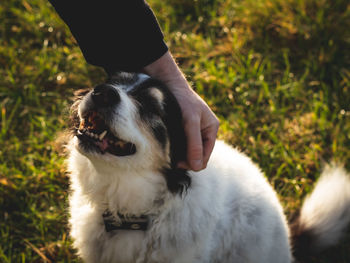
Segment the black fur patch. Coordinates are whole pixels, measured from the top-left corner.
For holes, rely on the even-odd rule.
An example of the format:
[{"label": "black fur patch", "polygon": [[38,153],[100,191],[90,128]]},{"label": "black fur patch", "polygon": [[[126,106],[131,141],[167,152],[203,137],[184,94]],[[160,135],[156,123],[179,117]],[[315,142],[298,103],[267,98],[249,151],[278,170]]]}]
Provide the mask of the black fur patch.
[{"label": "black fur patch", "polygon": [[312,230],[308,229],[304,226],[300,224],[299,215],[300,217],[300,211],[293,216],[292,222],[290,225],[291,234],[291,238],[293,251],[293,255],[297,261],[297,263],[305,263],[310,262],[311,258],[317,253],[317,247],[315,247],[316,239],[315,235]]},{"label": "black fur patch", "polygon": [[171,169],[165,169],[164,168],[163,173],[166,179],[167,185],[167,186],[170,192],[174,193],[178,193],[180,194],[184,192],[190,187],[191,183],[191,179],[188,175],[186,170],[177,168],[173,168]]},{"label": "black fur patch", "polygon": [[157,125],[157,126],[151,128],[154,136],[163,148],[165,148],[167,140],[167,132],[165,127],[161,125]]},{"label": "black fur patch", "polygon": [[[139,103],[140,116],[147,122],[147,119],[153,119],[155,114],[161,119],[164,126],[159,125],[152,128],[154,136],[159,142],[164,147],[168,138],[170,145],[170,160],[171,158],[170,168],[163,169],[163,173],[167,181],[168,189],[174,193],[179,193],[188,188],[191,184],[191,180],[186,170],[178,169],[177,165],[179,161],[185,161],[187,158],[187,143],[185,133],[183,128],[182,115],[181,109],[174,95],[169,90],[169,89],[160,82],[150,77],[132,90],[131,94]],[[163,101],[161,106],[158,100],[151,95],[149,91],[150,88],[157,88],[163,95]]]}]

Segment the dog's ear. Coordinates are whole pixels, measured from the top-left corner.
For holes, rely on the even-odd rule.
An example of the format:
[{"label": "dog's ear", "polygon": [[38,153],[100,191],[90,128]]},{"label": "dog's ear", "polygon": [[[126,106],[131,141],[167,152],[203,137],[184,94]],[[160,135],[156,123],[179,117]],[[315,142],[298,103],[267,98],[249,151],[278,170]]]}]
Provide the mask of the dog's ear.
[{"label": "dog's ear", "polygon": [[178,161],[187,161],[187,141],[183,126],[183,122],[182,113],[181,109],[174,95],[170,91],[166,89],[165,91],[164,108],[165,113],[164,118],[164,122],[167,129],[170,143],[170,147],[171,169],[165,169],[163,173],[164,173],[167,183],[168,189],[173,193],[181,193],[191,186],[191,179],[188,175],[186,170],[177,168]]},{"label": "dog's ear", "polygon": [[165,91],[166,94],[163,105],[165,114],[164,118],[164,122],[168,132],[170,144],[170,148],[171,158],[172,167],[176,167],[177,163],[180,161],[186,161],[187,157],[187,141],[183,126],[183,122],[182,113],[181,109],[174,95],[168,90]]}]

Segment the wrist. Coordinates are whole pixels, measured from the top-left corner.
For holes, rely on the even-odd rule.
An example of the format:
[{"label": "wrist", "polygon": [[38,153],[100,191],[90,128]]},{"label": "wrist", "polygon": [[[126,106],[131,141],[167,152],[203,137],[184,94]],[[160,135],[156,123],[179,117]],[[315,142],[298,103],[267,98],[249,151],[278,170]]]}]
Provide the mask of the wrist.
[{"label": "wrist", "polygon": [[164,55],[157,60],[143,68],[142,71],[152,77],[157,79],[161,81],[168,86],[171,90],[178,89],[186,88],[190,88],[186,79],[169,51],[167,51]]}]

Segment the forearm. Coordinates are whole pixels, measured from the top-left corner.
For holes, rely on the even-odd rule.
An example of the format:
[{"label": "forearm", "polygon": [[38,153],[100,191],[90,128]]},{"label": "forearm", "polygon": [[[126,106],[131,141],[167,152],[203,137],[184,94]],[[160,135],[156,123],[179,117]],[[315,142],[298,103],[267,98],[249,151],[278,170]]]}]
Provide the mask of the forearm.
[{"label": "forearm", "polygon": [[168,49],[163,39],[163,35],[155,17],[152,11],[144,0],[126,0],[114,1],[106,0],[96,1],[74,0],[49,0],[64,21],[68,26],[76,39],[87,61],[91,64],[103,67],[109,73],[113,73],[113,71],[139,71],[145,66],[153,62],[163,55]]}]

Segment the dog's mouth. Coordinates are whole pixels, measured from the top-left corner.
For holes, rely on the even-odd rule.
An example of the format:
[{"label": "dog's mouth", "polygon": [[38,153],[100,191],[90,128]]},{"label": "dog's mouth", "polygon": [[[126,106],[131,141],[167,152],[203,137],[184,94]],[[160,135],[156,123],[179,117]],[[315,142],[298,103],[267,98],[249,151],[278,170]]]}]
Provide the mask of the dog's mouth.
[{"label": "dog's mouth", "polygon": [[127,156],[135,154],[136,150],[136,147],[133,143],[124,141],[116,136],[110,131],[103,118],[95,111],[91,111],[84,115],[81,121],[76,135],[80,141],[99,150],[103,154],[107,152],[114,155],[119,156]]}]

